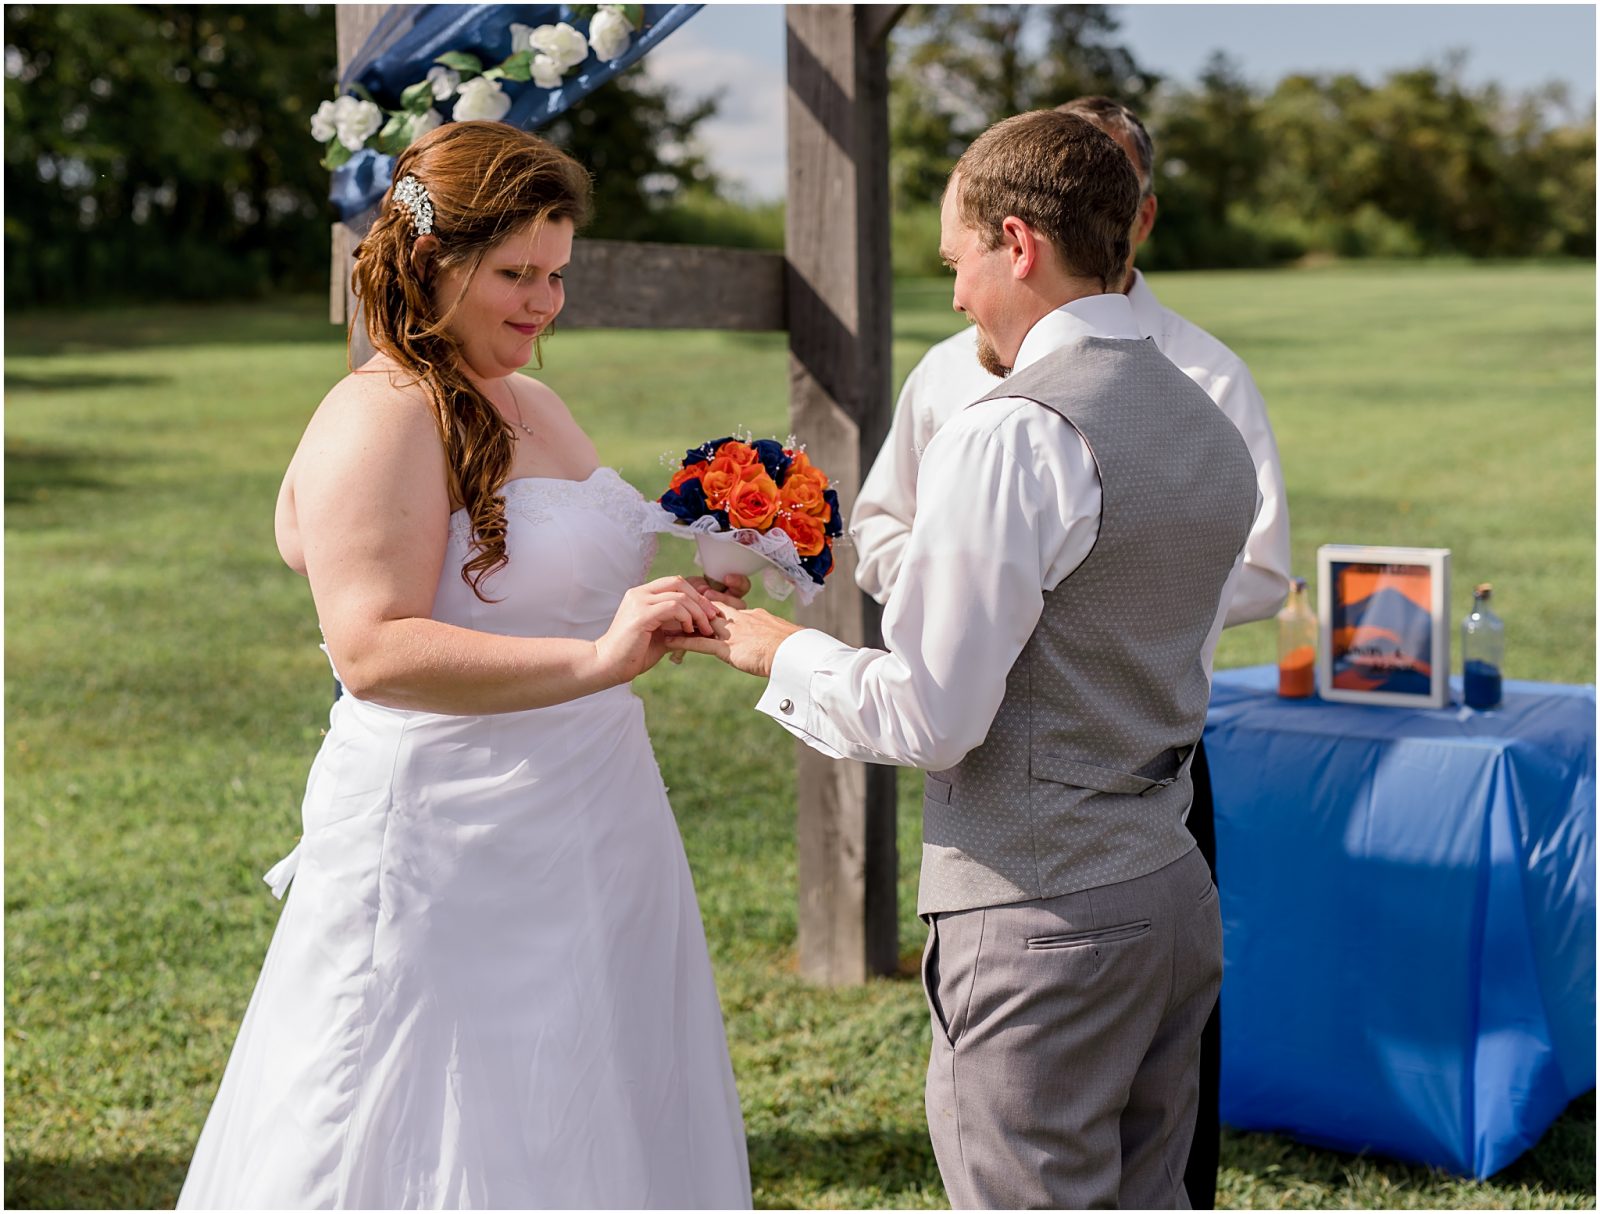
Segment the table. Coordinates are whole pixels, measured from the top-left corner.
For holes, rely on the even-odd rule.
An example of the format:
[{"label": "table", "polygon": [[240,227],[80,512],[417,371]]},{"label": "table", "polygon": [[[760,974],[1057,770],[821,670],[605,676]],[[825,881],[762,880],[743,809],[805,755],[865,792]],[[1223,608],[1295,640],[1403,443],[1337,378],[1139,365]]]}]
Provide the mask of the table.
[{"label": "table", "polygon": [[1223,1122],[1349,1151],[1367,1150],[1484,1179],[1531,1146],[1571,1099],[1595,1086],[1595,694],[1593,688],[1508,681],[1501,707],[1478,713],[1457,705],[1436,710],[1279,700],[1274,666],[1217,674],[1205,737],[1215,792],[1218,874],[1225,941],[1221,1111]]}]

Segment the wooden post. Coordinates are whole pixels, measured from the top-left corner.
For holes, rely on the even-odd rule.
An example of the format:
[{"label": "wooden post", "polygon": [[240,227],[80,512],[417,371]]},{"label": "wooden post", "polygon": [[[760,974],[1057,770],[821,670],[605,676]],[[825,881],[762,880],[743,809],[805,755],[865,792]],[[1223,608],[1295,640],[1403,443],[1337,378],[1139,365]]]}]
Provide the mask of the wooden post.
[{"label": "wooden post", "polygon": [[[330,320],[337,325],[352,319],[359,321],[357,304],[351,285],[355,249],[374,217],[369,213],[352,221],[338,222],[332,226],[330,300]],[[336,11],[336,30],[338,69],[341,76],[389,6],[384,4],[339,4]],[[372,356],[373,349],[362,325],[356,322],[351,329],[350,361],[352,366],[360,366]]]},{"label": "wooden post", "polygon": [[[879,6],[791,5],[787,7],[788,131],[787,249],[791,427],[835,484],[848,519],[863,475],[888,433],[892,404],[886,35],[893,18]],[[802,743],[797,745],[800,970],[808,978],[830,984],[854,984],[898,968],[894,767],[829,760]],[[854,551],[838,544],[829,592],[796,613],[800,621],[856,646],[881,646],[879,608],[854,588]]]}]

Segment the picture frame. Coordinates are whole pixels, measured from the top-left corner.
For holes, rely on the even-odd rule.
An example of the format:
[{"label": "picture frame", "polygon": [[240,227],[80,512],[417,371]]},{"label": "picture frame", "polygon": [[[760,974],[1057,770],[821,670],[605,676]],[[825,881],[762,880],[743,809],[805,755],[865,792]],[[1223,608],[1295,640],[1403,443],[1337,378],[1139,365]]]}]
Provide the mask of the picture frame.
[{"label": "picture frame", "polygon": [[1441,708],[1450,703],[1450,549],[1323,544],[1318,550],[1319,651],[1317,661],[1318,689],[1322,699],[1338,702]]}]

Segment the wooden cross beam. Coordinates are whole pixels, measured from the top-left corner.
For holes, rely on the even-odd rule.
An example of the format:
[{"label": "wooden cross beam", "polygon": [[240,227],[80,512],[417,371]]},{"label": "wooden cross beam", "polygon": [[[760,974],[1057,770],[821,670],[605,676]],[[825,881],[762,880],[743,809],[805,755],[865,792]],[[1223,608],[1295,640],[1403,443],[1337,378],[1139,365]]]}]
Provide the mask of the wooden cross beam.
[{"label": "wooden cross beam", "polygon": [[[887,435],[892,407],[886,36],[906,5],[792,5],[787,8],[788,112],[786,253],[583,239],[574,245],[563,327],[789,330],[790,428],[835,483],[847,519],[863,476]],[[895,768],[833,761],[797,743],[799,951],[801,973],[820,984],[853,984],[898,968]],[[854,552],[840,543],[828,593],[797,613],[798,619],[855,645],[881,645],[879,607],[854,589]],[[334,227],[331,316],[339,324],[357,312],[349,287],[353,251],[366,227],[360,221]],[[340,73],[382,15],[384,5],[341,5],[337,12]],[[351,347],[355,366],[371,355],[359,323]]]}]

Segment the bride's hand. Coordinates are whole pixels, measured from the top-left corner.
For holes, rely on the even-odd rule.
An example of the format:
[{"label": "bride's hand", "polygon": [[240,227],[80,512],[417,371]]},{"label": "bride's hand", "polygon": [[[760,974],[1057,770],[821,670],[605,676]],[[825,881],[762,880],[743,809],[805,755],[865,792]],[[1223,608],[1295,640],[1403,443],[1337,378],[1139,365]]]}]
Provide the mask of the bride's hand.
[{"label": "bride's hand", "polygon": [[743,574],[731,573],[722,585],[726,588],[722,590],[715,589],[703,576],[691,576],[686,580],[706,597],[714,602],[724,604],[736,610],[745,610],[747,606],[744,596],[748,594],[752,585],[751,580]]},{"label": "bride's hand", "polygon": [[631,589],[624,596],[608,631],[595,643],[596,658],[608,686],[626,683],[653,667],[666,654],[665,636],[717,636],[717,607],[684,577],[665,577]]}]

